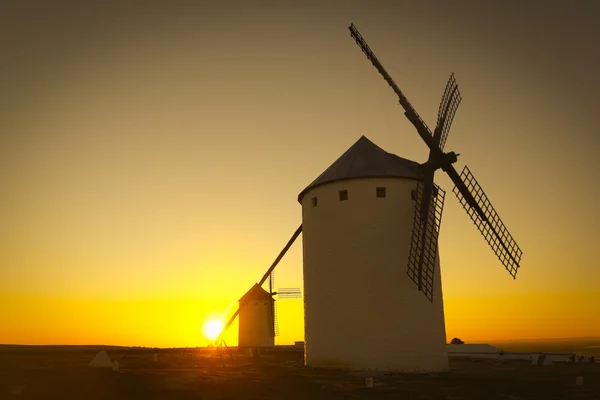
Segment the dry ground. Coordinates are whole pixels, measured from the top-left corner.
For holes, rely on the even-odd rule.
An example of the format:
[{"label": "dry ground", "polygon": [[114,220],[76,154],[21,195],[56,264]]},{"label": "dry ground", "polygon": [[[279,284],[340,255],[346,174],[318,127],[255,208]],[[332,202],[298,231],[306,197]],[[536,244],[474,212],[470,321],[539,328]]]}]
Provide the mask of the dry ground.
[{"label": "dry ground", "polygon": [[[443,374],[391,375],[318,370],[302,366],[303,356],[301,352],[281,352],[263,353],[260,358],[251,358],[238,353],[233,358],[227,357],[219,358],[214,351],[199,349],[160,350],[158,362],[153,362],[153,350],[109,349],[108,354],[120,363],[120,371],[87,368],[87,364],[97,352],[98,348],[81,350],[0,351],[0,399],[109,399],[113,400],[128,399],[329,399],[479,399],[483,400],[552,399],[600,399],[600,364],[568,364],[545,367],[535,367],[524,361],[451,360],[451,371]],[[365,379],[368,375],[374,377],[375,388],[365,388]],[[584,376],[584,386],[575,386],[576,376]]]}]

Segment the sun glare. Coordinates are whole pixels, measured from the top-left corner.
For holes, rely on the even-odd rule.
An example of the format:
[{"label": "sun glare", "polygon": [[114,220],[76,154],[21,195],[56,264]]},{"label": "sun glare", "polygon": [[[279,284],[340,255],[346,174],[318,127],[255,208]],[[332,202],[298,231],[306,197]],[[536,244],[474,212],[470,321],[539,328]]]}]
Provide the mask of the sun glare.
[{"label": "sun glare", "polygon": [[218,337],[221,332],[223,328],[223,325],[221,321],[217,319],[211,319],[207,321],[206,321],[203,327],[203,330],[205,337],[211,340],[215,340]]}]

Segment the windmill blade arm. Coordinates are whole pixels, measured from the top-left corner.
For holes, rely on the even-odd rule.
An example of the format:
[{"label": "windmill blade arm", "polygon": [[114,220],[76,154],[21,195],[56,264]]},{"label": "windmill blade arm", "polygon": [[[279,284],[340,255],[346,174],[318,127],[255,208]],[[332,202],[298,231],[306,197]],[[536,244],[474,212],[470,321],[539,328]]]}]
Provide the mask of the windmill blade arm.
[{"label": "windmill blade arm", "polygon": [[219,343],[222,340],[225,333],[230,327],[234,321],[237,316],[239,315],[240,311],[243,306],[241,303],[240,305],[233,315],[230,318],[221,331],[219,335],[215,340],[215,343]]},{"label": "windmill blade arm", "polygon": [[268,279],[272,272],[295,241],[299,235],[302,231],[302,224],[294,233],[286,245],[282,250],[257,285],[262,286],[267,279]]},{"label": "windmill blade arm", "polygon": [[351,35],[363,52],[379,72],[399,98],[399,102],[405,111],[405,115],[416,128],[420,135],[430,148],[434,145],[431,131],[423,120],[419,115],[403,93],[379,61],[365,40],[357,29],[354,24],[351,24],[349,28]]},{"label": "windmill blade arm", "polygon": [[[456,185],[453,191],[469,216],[478,228],[496,255],[513,278],[516,278],[522,256],[522,251],[507,229],[479,184],[466,165],[458,179],[462,186]],[[465,195],[466,192],[477,207],[473,207]]]},{"label": "windmill blade arm", "polygon": [[454,192],[459,191],[464,200],[469,206],[471,208],[477,212],[479,216],[483,221],[487,221],[487,217],[469,190],[456,170],[452,165],[447,165],[442,168],[448,175],[451,179],[455,185]]}]

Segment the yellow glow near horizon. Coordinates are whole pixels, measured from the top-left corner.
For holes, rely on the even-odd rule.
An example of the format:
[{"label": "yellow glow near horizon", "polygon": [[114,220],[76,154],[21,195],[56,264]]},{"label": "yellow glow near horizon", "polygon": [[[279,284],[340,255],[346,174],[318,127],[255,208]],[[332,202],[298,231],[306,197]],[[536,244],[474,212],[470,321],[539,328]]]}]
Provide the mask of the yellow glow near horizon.
[{"label": "yellow glow near horizon", "polygon": [[[203,330],[206,322],[214,320],[227,324],[242,297],[263,275],[303,219],[297,195],[363,135],[388,152],[419,162],[427,161],[428,150],[388,88],[347,33],[347,24],[357,15],[371,15],[360,28],[425,120],[433,122],[449,72],[456,71],[465,97],[452,128],[447,148],[462,153],[459,164],[467,163],[525,255],[516,281],[509,276],[456,199],[446,199],[439,240],[447,340],[458,337],[465,341],[535,337],[599,336],[597,245],[599,159],[594,154],[600,135],[585,135],[597,127],[595,92],[600,91],[599,64],[589,51],[578,55],[578,47],[595,45],[587,24],[551,31],[547,21],[515,21],[513,35],[528,42],[518,47],[502,27],[509,14],[518,15],[523,6],[505,7],[485,25],[476,21],[490,17],[482,7],[478,16],[438,14],[454,46],[450,49],[432,35],[420,34],[406,50],[422,62],[408,62],[405,51],[396,49],[394,38],[410,36],[421,29],[422,5],[397,7],[344,2],[344,6],[278,7],[270,13],[214,6],[209,13],[165,4],[166,9],[130,18],[117,8],[97,14],[65,12],[48,19],[45,8],[15,16],[16,23],[0,26],[20,41],[6,48],[3,66],[12,73],[0,97],[0,294],[0,343],[110,345],[157,347],[197,347],[212,343]],[[278,299],[278,345],[304,340],[304,299]],[[276,267],[276,288],[304,286],[302,235]],[[228,346],[237,345],[238,319],[222,334]],[[455,184],[440,170],[435,182],[448,192]],[[545,41],[524,32],[545,28]],[[522,50],[527,48],[539,49],[524,64]],[[44,41],[34,34],[39,21],[44,21]],[[427,54],[439,54],[439,62],[426,62]],[[63,26],[74,23],[71,35],[64,35]],[[255,39],[250,47],[244,39],[250,31]],[[391,260],[400,269],[407,260]],[[550,7],[556,21],[564,18]],[[573,56],[589,58],[572,64]],[[111,25],[110,33],[95,29]],[[431,14],[444,11],[432,6]]]},{"label": "yellow glow near horizon", "polygon": [[203,327],[203,332],[207,339],[214,340],[218,337],[221,332],[223,328],[223,324],[221,320],[215,319],[210,319],[205,322],[205,323]]}]

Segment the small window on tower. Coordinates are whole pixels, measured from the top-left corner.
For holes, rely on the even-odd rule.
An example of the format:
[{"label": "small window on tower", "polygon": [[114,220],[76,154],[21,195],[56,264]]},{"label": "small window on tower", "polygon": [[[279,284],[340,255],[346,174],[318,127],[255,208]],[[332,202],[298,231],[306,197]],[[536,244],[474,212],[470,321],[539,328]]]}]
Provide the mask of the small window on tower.
[{"label": "small window on tower", "polygon": [[346,190],[340,190],[339,193],[339,199],[340,201],[344,201],[348,200],[348,191]]},{"label": "small window on tower", "polygon": [[381,198],[387,197],[386,196],[386,188],[384,187],[377,187],[376,190],[376,197]]},{"label": "small window on tower", "polygon": [[317,205],[317,197],[313,197],[312,200],[312,207],[316,207]]}]

